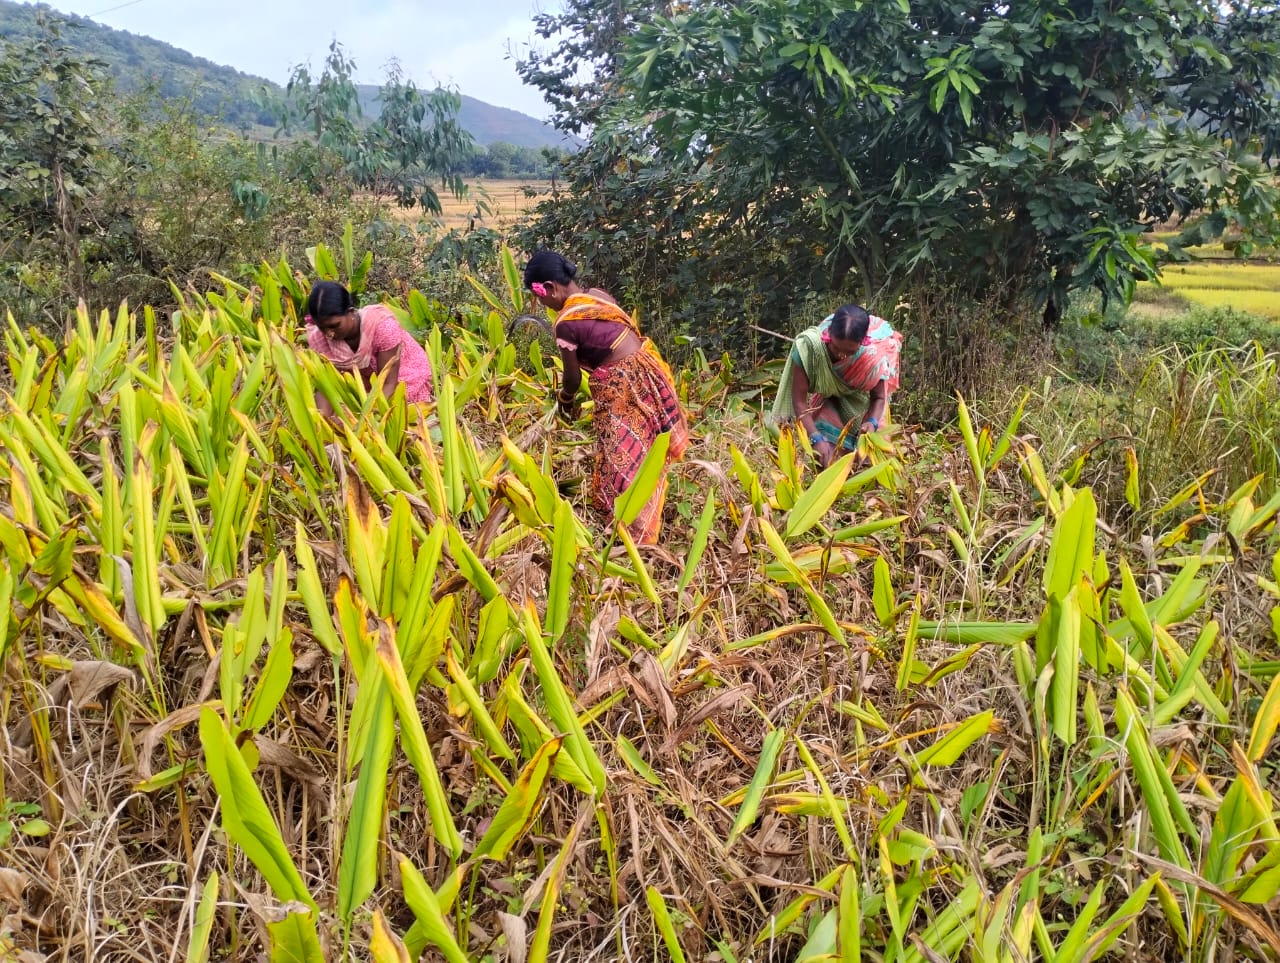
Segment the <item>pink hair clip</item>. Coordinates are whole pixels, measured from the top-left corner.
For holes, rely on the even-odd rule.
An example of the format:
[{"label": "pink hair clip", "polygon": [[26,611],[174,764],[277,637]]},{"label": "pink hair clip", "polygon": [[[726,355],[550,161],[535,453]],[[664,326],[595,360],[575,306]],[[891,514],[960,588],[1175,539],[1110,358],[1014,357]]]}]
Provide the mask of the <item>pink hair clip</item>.
[{"label": "pink hair clip", "polygon": [[829,344],[831,341],[831,336],[829,330],[823,330],[820,336],[822,341]]},{"label": "pink hair clip", "polygon": [[548,290],[544,283],[534,282],[529,285],[531,290],[537,297],[546,297],[548,294]]},{"label": "pink hair clip", "polygon": [[863,338],[861,342],[862,346],[868,346],[872,344],[872,338],[868,335]]},{"label": "pink hair clip", "polygon": [[313,324],[313,319],[310,314],[306,314],[303,319],[305,324]]}]

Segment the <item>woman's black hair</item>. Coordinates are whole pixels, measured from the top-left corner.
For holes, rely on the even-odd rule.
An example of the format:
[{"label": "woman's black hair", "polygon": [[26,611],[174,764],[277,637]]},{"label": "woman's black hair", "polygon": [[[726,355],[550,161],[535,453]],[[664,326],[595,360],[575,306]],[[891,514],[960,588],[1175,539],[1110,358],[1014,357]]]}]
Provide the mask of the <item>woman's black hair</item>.
[{"label": "woman's black hair", "polygon": [[341,284],[333,281],[318,281],[311,288],[307,302],[307,314],[315,321],[325,318],[347,314],[356,306],[350,292]]},{"label": "woman's black hair", "polygon": [[828,330],[831,337],[847,341],[860,342],[866,337],[870,324],[870,316],[864,308],[855,304],[846,304],[837,309],[834,313]]},{"label": "woman's black hair", "polygon": [[555,251],[544,249],[538,251],[531,257],[524,270],[523,279],[526,289],[534,283],[554,282],[567,285],[577,277],[577,266]]}]

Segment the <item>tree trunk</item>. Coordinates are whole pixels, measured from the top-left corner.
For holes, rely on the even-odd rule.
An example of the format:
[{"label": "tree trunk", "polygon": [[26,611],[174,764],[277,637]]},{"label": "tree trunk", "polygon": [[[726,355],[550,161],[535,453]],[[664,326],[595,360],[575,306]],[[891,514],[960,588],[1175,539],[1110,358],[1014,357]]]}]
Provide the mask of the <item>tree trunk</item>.
[{"label": "tree trunk", "polygon": [[77,299],[87,301],[86,279],[80,244],[78,212],[66,187],[64,174],[60,160],[55,158],[52,165],[58,220],[67,272]]}]

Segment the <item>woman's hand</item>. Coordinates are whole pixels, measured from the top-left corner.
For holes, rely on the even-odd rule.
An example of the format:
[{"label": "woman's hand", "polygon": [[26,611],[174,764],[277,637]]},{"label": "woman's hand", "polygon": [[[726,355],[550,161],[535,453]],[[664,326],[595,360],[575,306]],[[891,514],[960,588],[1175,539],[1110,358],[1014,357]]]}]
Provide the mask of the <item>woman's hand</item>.
[{"label": "woman's hand", "polygon": [[315,391],[314,396],[315,405],[319,415],[328,420],[332,420],[336,418],[336,412],[333,406],[327,397],[319,391]]},{"label": "woman's hand", "polygon": [[576,421],[580,412],[576,394],[567,397],[562,393],[557,393],[557,412],[560,418],[569,423],[572,423]]},{"label": "woman's hand", "polygon": [[824,468],[828,467],[835,461],[836,455],[836,446],[830,441],[823,440],[813,446],[816,455],[819,461],[820,466]]}]

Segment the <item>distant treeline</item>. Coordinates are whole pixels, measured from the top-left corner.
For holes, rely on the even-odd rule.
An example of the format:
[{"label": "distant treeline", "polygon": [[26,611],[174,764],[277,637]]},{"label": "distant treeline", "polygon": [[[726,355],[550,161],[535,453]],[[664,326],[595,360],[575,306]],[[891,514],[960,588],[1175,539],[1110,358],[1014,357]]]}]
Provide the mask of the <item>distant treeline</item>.
[{"label": "distant treeline", "polygon": [[551,178],[558,172],[560,166],[570,155],[570,151],[560,148],[543,147],[539,148],[519,146],[504,142],[496,142],[484,147],[478,145],[468,158],[453,172],[466,177],[514,178],[530,178],[543,180]]}]

